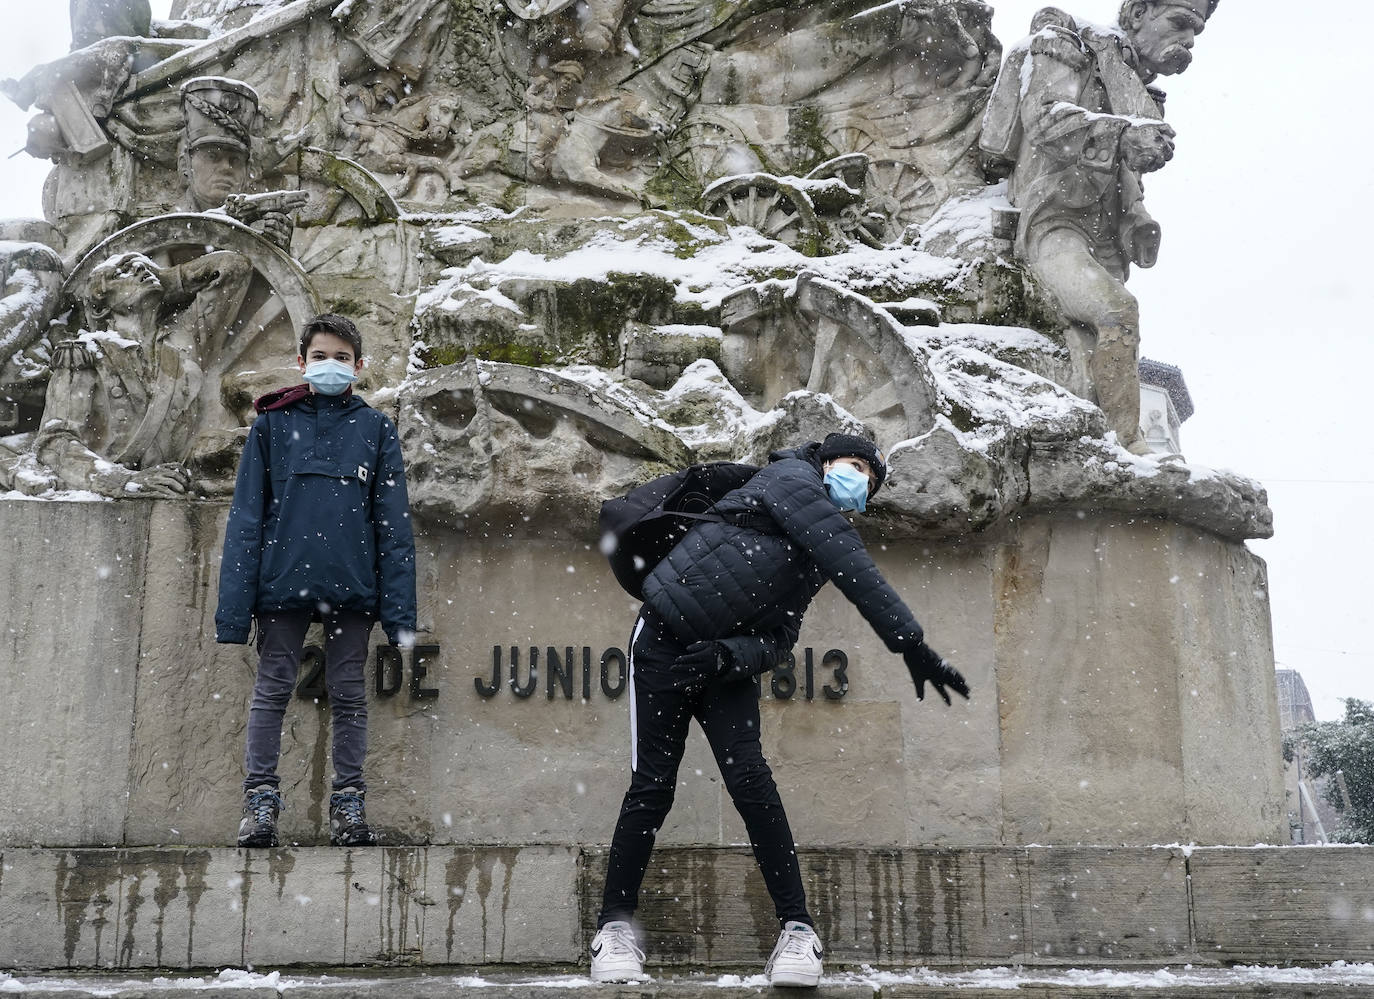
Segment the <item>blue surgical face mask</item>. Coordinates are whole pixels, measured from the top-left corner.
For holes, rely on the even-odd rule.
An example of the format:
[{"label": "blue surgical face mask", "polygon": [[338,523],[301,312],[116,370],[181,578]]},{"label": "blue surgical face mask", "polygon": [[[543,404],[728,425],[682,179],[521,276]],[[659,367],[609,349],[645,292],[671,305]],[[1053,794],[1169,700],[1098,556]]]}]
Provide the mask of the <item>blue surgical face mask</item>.
[{"label": "blue surgical face mask", "polygon": [[833,502],[842,510],[861,512],[865,510],[869,487],[869,477],[850,464],[836,463],[824,474],[824,481]]},{"label": "blue surgical face mask", "polygon": [[333,359],[311,361],[307,364],[303,377],[318,393],[332,396],[342,394],[357,378],[353,365]]}]

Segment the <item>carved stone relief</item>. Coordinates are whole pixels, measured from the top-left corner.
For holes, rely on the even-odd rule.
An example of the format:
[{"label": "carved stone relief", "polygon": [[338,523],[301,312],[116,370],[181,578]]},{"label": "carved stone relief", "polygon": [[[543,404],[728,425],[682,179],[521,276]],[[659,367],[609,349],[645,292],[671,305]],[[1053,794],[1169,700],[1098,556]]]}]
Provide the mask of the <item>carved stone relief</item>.
[{"label": "carved stone relief", "polygon": [[148,0],[70,0],[69,13],[72,30],[71,50],[82,49],[102,39],[116,36],[145,37],[151,33],[151,8]]},{"label": "carved stone relief", "polygon": [[64,275],[61,257],[51,244],[62,245],[61,235],[45,222],[19,223],[0,224],[0,434],[13,432],[35,421],[40,411],[49,353],[45,336],[61,302],[60,289]]},{"label": "carved stone relief", "polygon": [[[1123,283],[1128,262],[1151,263],[1159,234],[1139,204],[1139,174],[1162,166],[1172,146],[1152,80],[1178,70],[1212,6],[1204,0],[1145,0],[1124,6],[1120,29],[1095,29],[1048,9],[1006,59],[979,0],[787,3],[782,0],[183,0],[139,37],[110,36],[140,4],[95,2],[81,20],[77,51],[4,86],[14,101],[37,108],[29,151],[55,162],[44,203],[53,230],[42,245],[12,248],[0,338],[17,349],[4,377],[46,394],[53,422],[15,405],[2,464],[11,489],[92,488],[111,494],[224,489],[254,395],[294,378],[295,331],[313,310],[355,316],[366,334],[365,393],[398,413],[421,505],[455,514],[536,506],[554,495],[576,505],[633,481],[648,465],[764,453],[787,436],[840,426],[873,434],[898,457],[884,502],[919,530],[980,530],[1025,507],[1111,493],[1128,509],[1180,510],[1199,523],[1203,506],[1115,476],[1116,442],[1129,445],[1138,317]],[[1262,498],[1226,482],[1233,500],[1208,528],[1240,535],[1267,530]],[[1088,253],[1106,276],[1092,287],[1063,275]],[[74,410],[69,382],[90,382],[88,412]],[[145,428],[124,397],[167,426]]]}]

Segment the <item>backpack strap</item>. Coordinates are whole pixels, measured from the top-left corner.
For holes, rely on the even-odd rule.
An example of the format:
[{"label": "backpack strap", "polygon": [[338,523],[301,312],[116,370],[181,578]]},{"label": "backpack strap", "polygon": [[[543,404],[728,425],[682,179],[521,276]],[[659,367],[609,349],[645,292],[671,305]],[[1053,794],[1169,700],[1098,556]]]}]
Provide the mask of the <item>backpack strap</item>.
[{"label": "backpack strap", "polygon": [[742,512],[735,515],[726,515],[712,512],[706,513],[697,513],[674,510],[656,510],[643,517],[640,523],[664,517],[681,518],[708,522],[723,523],[754,530],[760,533],[775,534],[782,533],[771,517],[766,514]]}]

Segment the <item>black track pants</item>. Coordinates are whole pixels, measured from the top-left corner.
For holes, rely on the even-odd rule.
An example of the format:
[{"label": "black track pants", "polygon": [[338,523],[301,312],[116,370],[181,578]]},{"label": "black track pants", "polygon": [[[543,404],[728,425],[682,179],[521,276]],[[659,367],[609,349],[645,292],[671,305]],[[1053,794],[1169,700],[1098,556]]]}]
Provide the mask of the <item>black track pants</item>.
[{"label": "black track pants", "polygon": [[807,910],[792,833],[770,770],[760,747],[758,689],[750,682],[725,683],[673,669],[673,662],[685,649],[646,607],[637,621],[630,645],[632,773],[612,841],[599,926],[615,920],[628,920],[637,909],[640,888],[658,832],[672,807],[678,770],[692,717],[700,723],[735,806],[745,824],[755,856],[781,922],[796,921],[814,924]]}]

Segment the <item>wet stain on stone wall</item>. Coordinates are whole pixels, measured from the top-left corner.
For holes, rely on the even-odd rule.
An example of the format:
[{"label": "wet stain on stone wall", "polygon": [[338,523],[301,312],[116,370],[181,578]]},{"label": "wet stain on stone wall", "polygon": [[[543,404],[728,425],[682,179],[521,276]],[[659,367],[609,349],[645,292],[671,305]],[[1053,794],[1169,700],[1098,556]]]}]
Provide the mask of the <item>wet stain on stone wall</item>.
[{"label": "wet stain on stone wall", "polygon": [[[448,919],[446,929],[446,959],[452,962],[456,935],[455,924],[461,909],[469,899],[468,884],[475,874],[475,889],[480,909],[481,932],[479,960],[505,960],[505,926],[508,913],[514,869],[518,861],[519,847],[489,847],[478,850],[456,850],[445,866],[445,891],[448,908]],[[495,882],[495,871],[498,863],[502,868],[500,911],[492,912],[491,897]],[[500,933],[500,948],[493,954],[492,935],[498,929]]]},{"label": "wet stain on stone wall", "polygon": [[118,917],[117,903],[120,875],[119,857],[114,853],[73,850],[59,854],[55,872],[54,896],[64,933],[64,955],[67,968],[77,966],[76,957],[77,947],[86,927],[90,927],[94,935],[94,966],[100,967],[107,961],[103,951],[106,930]]},{"label": "wet stain on stone wall", "polygon": [[435,903],[425,892],[427,859],[425,850],[391,848],[384,851],[384,903],[379,914],[382,948],[379,959],[391,963],[417,963],[421,958],[425,911]]},{"label": "wet stain on stone wall", "polygon": [[287,878],[296,866],[296,856],[294,851],[287,849],[273,849],[267,853],[269,878],[276,884],[277,897],[279,901],[283,898]]},{"label": "wet stain on stone wall", "polygon": [[207,874],[212,856],[208,850],[191,850],[183,854],[181,863],[187,907],[187,934],[186,967],[193,967],[196,963],[194,959],[197,910],[202,897],[207,889]]}]

